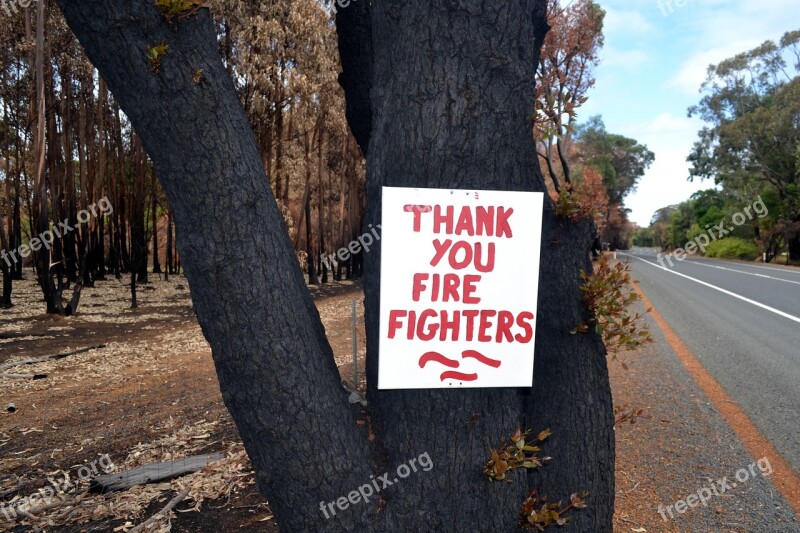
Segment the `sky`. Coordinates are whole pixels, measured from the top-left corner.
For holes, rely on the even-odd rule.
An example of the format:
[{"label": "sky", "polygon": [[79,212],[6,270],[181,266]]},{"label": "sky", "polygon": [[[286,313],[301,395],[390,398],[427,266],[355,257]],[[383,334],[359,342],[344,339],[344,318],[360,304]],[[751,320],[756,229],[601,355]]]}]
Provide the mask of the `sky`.
[{"label": "sky", "polygon": [[589,94],[589,100],[579,111],[579,122],[598,114],[602,115],[608,131],[636,139],[656,154],[656,160],[639,183],[638,189],[626,198],[626,206],[633,210],[629,218],[641,226],[647,226],[656,209],[686,200],[695,191],[714,187],[713,181],[689,183],[687,157],[703,123],[699,118],[687,118],[687,109],[700,101],[699,89],[706,76],[707,66],[748,50],[767,40],[777,41],[787,31],[800,29],[800,0],[598,0],[606,15],[604,32],[605,44],[601,54],[601,65],[595,70],[596,84]]}]

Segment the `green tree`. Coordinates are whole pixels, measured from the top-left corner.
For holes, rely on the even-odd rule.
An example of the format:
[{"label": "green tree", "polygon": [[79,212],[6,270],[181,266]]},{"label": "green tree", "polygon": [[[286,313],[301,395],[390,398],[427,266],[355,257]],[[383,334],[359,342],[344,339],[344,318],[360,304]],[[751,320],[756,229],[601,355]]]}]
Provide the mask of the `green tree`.
[{"label": "green tree", "polygon": [[595,167],[602,173],[608,192],[609,199],[612,204],[622,203],[625,197],[634,191],[639,180],[655,159],[655,154],[644,145],[633,139],[620,135],[608,132],[600,115],[592,117],[584,124],[578,127],[576,137],[582,161]]},{"label": "green tree", "polygon": [[689,179],[711,179],[749,200],[772,189],[779,199],[778,219],[792,259],[800,259],[800,188],[798,158],[800,144],[800,31],[787,32],[777,44],[769,40],[756,48],[709,67],[707,79],[701,87],[704,94],[699,104],[689,109],[689,116],[699,116],[710,125],[701,130],[688,160],[691,164]]}]

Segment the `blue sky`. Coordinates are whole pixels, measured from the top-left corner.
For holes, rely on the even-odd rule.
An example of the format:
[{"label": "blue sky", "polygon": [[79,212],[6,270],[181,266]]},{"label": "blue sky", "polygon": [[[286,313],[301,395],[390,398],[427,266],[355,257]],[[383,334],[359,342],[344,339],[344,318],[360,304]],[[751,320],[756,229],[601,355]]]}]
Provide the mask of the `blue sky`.
[{"label": "blue sky", "polygon": [[637,190],[626,199],[626,205],[632,209],[631,220],[646,227],[656,209],[685,200],[696,190],[714,187],[713,182],[687,182],[688,166],[685,160],[703,122],[696,118],[687,118],[687,108],[699,101],[699,87],[704,80],[707,66],[752,48],[768,39],[777,41],[785,31],[800,29],[800,0],[660,0],[598,0],[606,13],[605,46],[601,53],[601,64],[596,70],[596,85],[589,94],[589,101],[579,111],[579,121],[600,113],[609,131],[634,138],[647,145],[656,155],[656,161],[641,181]]}]

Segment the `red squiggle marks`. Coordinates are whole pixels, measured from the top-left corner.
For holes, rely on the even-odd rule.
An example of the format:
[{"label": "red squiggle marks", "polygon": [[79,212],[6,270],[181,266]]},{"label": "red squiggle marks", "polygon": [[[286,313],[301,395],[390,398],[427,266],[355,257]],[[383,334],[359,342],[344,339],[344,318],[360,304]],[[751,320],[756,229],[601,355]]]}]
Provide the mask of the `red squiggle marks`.
[{"label": "red squiggle marks", "polygon": [[447,371],[442,373],[440,377],[441,381],[445,381],[447,379],[451,379],[461,381],[474,381],[478,379],[478,374],[467,374],[459,372],[451,371]]},{"label": "red squiggle marks", "polygon": [[428,362],[436,362],[441,364],[450,368],[457,368],[461,365],[458,361],[450,359],[441,354],[437,352],[428,352],[420,357],[419,364],[420,368],[424,368]]},{"label": "red squiggle marks", "polygon": [[491,367],[496,368],[500,367],[501,361],[489,358],[485,356],[479,352],[472,350],[467,350],[462,353],[462,358],[473,358],[482,363],[486,365]]}]

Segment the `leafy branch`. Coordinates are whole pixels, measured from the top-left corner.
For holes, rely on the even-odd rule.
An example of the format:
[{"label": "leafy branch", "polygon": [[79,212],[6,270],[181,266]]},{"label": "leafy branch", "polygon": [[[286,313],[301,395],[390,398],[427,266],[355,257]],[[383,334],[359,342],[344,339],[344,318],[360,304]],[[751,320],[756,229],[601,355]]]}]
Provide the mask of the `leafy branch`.
[{"label": "leafy branch", "polygon": [[562,188],[555,203],[555,212],[558,217],[567,219],[574,223],[584,220],[589,220],[596,219],[599,214],[597,207],[592,202],[573,187],[572,184],[565,184]]},{"label": "leafy branch", "polygon": [[570,517],[564,515],[569,511],[575,509],[582,509],[587,506],[584,500],[589,492],[583,492],[580,496],[574,492],[570,497],[570,503],[566,506],[562,508],[562,502],[552,503],[548,502],[546,498],[539,496],[538,491],[535,489],[530,493],[520,509],[519,524],[523,529],[535,529],[539,531],[544,531],[547,527],[554,526],[562,526],[569,522]]},{"label": "leafy branch", "polygon": [[628,307],[641,299],[638,295],[630,289],[631,280],[629,264],[621,262],[611,265],[607,257],[602,257],[598,262],[595,271],[590,275],[583,272],[581,274],[584,284],[581,288],[583,295],[582,299],[589,313],[589,324],[581,323],[571,333],[585,333],[592,327],[600,335],[609,353],[616,357],[616,353],[622,349],[635,350],[645,344],[652,342],[651,333],[642,320],[643,314],[638,313],[632,314]]},{"label": "leafy branch", "polygon": [[161,58],[169,51],[169,45],[165,43],[162,43],[158,45],[147,45],[147,55],[151,65],[151,69],[154,74],[158,74],[160,71]]},{"label": "leafy branch", "polygon": [[[484,472],[491,481],[504,481],[511,483],[507,476],[508,472],[521,468],[536,468],[542,466],[543,462],[552,459],[548,457],[538,457],[537,453],[542,450],[537,446],[528,444],[526,438],[532,431],[528,430],[523,433],[518,427],[506,445],[501,438],[500,451],[491,449],[491,458],[484,468]],[[553,433],[549,428],[538,434],[534,442],[541,443]]]}]

